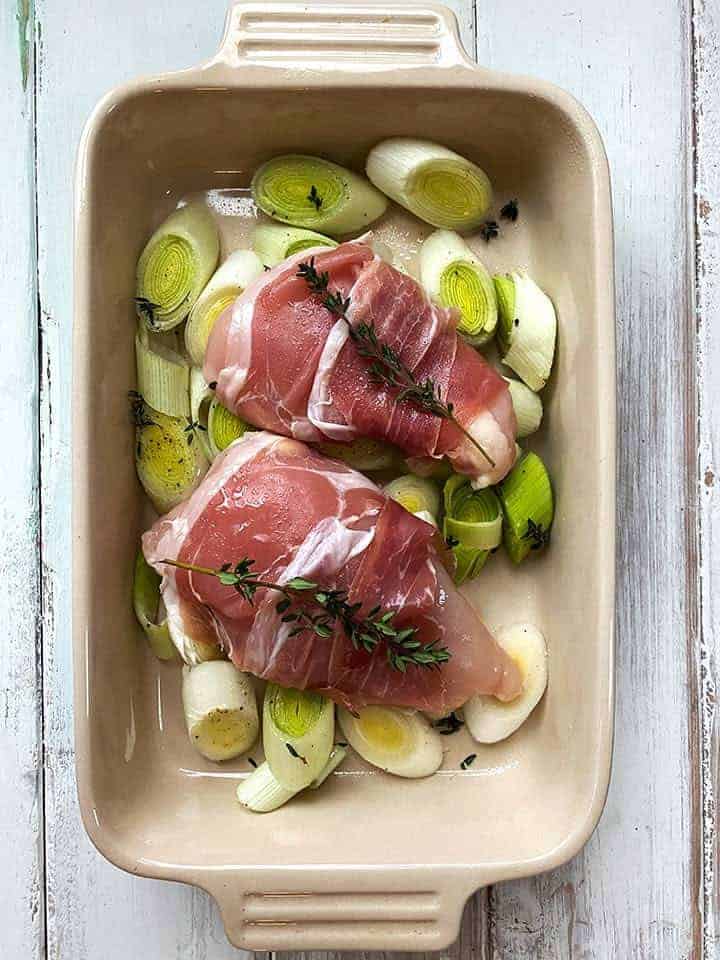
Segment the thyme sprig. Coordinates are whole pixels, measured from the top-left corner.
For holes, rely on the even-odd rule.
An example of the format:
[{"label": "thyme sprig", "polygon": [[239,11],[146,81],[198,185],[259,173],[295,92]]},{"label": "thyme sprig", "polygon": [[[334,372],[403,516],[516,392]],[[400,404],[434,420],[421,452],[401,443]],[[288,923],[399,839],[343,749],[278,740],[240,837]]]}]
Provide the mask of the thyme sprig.
[{"label": "thyme sprig", "polygon": [[154,302],[144,297],[135,297],[134,301],[136,305],[137,311],[141,318],[145,320],[149,327],[156,328],[159,322],[155,312],[160,308],[160,304]]},{"label": "thyme sprig", "polygon": [[137,427],[142,428],[150,426],[155,426],[156,422],[152,419],[149,413],[149,409],[144,398],[138,391],[132,390],[127,392],[130,403],[130,413],[133,424]]},{"label": "thyme sprig", "polygon": [[542,522],[537,523],[529,517],[525,534],[523,534],[522,539],[532,541],[530,550],[539,550],[550,542],[551,529],[545,529]]},{"label": "thyme sprig", "polygon": [[308,629],[321,638],[331,638],[336,623],[340,625],[355,649],[372,654],[380,645],[385,644],[388,662],[392,668],[404,673],[410,665],[436,669],[450,659],[451,653],[437,641],[424,644],[416,638],[417,627],[399,629],[394,626],[393,621],[396,611],[383,611],[378,604],[364,616],[360,614],[361,602],[349,603],[347,591],[326,589],[315,582],[297,576],[282,584],[256,578],[252,570],[254,561],[246,557],[233,566],[228,563],[216,569],[169,559],[161,562],[178,568],[215,577],[224,585],[232,587],[252,605],[257,589],[270,589],[283,595],[275,607],[283,623],[291,624],[290,637]]},{"label": "thyme sprig", "polygon": [[501,208],[500,213],[501,218],[508,220],[513,223],[517,221],[519,213],[519,207],[517,199],[511,199]]},{"label": "thyme sprig", "polygon": [[488,220],[483,223],[480,228],[480,233],[484,240],[488,243],[499,236],[499,227],[496,221],[492,220]]},{"label": "thyme sprig", "polygon": [[433,723],[433,725],[441,735],[452,735],[462,728],[464,724],[463,720],[459,718],[455,712],[452,712]]},{"label": "thyme sprig", "polygon": [[315,185],[313,184],[311,188],[307,198],[310,203],[314,205],[317,211],[319,211],[323,203],[323,199],[319,194]]},{"label": "thyme sprig", "polygon": [[453,404],[442,400],[438,388],[430,377],[420,382],[392,347],[378,338],[374,324],[361,323],[355,326],[349,321],[347,314],[351,299],[343,297],[341,292],[329,290],[329,273],[316,271],[314,257],[298,266],[297,277],[305,281],[312,293],[322,297],[322,304],[334,315],[345,320],[351,338],[355,344],[361,357],[370,361],[369,372],[371,379],[398,391],[394,402],[411,402],[424,411],[452,422],[494,468],[495,462],[477,441],[455,417]]}]

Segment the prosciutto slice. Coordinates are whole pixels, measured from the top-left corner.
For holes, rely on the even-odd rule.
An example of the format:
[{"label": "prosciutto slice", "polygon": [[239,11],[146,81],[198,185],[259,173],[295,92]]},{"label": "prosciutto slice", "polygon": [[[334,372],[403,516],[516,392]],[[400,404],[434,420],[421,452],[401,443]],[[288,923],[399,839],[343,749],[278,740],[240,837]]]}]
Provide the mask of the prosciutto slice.
[{"label": "prosciutto slice", "polygon": [[[310,442],[326,439],[350,441],[359,436],[390,440],[418,461],[448,457],[456,471],[470,475],[476,488],[500,481],[514,463],[516,424],[507,382],[456,333],[456,312],[431,305],[418,283],[377,256],[365,241],[350,241],[332,250],[303,251],[258,279],[221,315],[211,334],[204,371],[207,382],[215,382],[218,397],[224,405],[255,426]],[[451,421],[438,418],[409,402],[397,402],[397,391],[371,380],[368,361],[360,356],[345,319],[335,317],[297,276],[299,264],[314,255],[316,269],[329,275],[329,288],[349,298],[348,323],[374,325],[379,340],[391,346],[420,383],[430,377],[445,402],[452,403],[455,416],[494,461],[495,467]]]},{"label": "prosciutto slice", "polygon": [[[519,673],[456,588],[441,561],[442,550],[433,527],[405,511],[365,477],[341,463],[328,460],[298,441],[261,432],[249,434],[229,447],[217,460],[190,499],[160,520],[142,537],[145,556],[163,578],[161,587],[173,638],[181,647],[186,637],[218,640],[238,668],[289,687],[319,691],[353,709],[369,704],[408,706],[439,713],[450,711],[478,692],[509,699],[520,691]],[[355,648],[339,624],[327,639],[307,630],[290,637],[294,623],[282,623],[276,590],[258,589],[251,606],[238,592],[206,574],[187,571],[162,563],[167,558],[213,569],[251,557],[256,577],[279,584],[299,575],[328,588],[347,591],[349,602],[396,611],[394,622],[398,629],[413,626],[421,643],[436,641],[450,650],[450,659],[436,669],[411,665],[403,673],[390,666],[384,646],[369,653]]]}]

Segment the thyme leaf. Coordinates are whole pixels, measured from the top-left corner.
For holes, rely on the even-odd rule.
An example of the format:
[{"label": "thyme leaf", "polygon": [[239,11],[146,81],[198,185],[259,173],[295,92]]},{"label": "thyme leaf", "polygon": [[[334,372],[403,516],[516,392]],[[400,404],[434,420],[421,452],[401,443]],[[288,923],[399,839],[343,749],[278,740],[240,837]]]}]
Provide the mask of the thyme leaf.
[{"label": "thyme leaf", "polygon": [[514,223],[518,220],[519,210],[517,199],[511,199],[501,208],[500,213],[501,218],[508,220]]}]

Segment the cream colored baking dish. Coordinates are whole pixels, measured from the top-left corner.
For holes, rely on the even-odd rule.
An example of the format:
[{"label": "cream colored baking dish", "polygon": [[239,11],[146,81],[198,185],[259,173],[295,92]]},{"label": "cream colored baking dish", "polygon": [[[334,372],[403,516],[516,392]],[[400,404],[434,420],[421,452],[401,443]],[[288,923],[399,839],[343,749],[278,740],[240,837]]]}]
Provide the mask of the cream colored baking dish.
[{"label": "cream colored baking dish", "polygon": [[[466,897],[483,885],[548,870],[571,858],[587,840],[601,813],[608,783],[612,747],[615,476],[615,380],[612,231],[608,170],[599,134],[575,100],[550,85],[477,68],[463,53],[452,14],[435,5],[313,3],[241,2],[232,7],[219,56],[200,68],[132,83],[107,95],[93,114],[81,143],[77,178],[74,391],[74,617],[77,774],[83,818],[90,837],[105,856],[129,872],[197,884],[217,898],[231,942],[252,949],[439,949],[455,939]],[[499,557],[469,590],[490,626],[527,617],[542,626],[550,645],[550,682],[546,697],[529,722],[510,741],[482,749],[468,771],[458,769],[471,744],[460,734],[450,738],[444,772],[419,782],[395,780],[357,763],[312,797],[262,817],[246,813],[234,801],[234,788],[248,763],[216,768],[194,753],[182,725],[178,668],[153,661],[135,624],[129,599],[133,556],[143,521],[143,497],[134,475],[126,393],[134,383],[132,290],[136,257],[151,228],[187,192],[246,184],[260,160],[286,150],[320,152],[361,169],[368,147],[391,134],[433,138],[476,160],[488,171],[500,198],[520,197],[521,220],[487,251],[492,266],[527,266],[556,303],[560,321],[559,355],[553,380],[546,393],[547,424],[536,445],[551,464],[559,503],[552,549],[511,575]]]}]

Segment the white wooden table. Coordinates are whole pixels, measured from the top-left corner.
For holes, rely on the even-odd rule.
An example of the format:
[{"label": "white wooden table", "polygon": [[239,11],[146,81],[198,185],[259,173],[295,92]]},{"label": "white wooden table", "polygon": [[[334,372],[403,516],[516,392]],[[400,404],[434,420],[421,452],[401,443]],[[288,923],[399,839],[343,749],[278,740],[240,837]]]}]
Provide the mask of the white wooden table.
[{"label": "white wooden table", "polygon": [[[605,139],[613,175],[616,222],[619,395],[618,701],[615,761],[609,801],[599,829],[577,860],[553,874],[497,887],[478,895],[466,911],[462,937],[449,954],[475,960],[687,960],[720,956],[720,900],[715,823],[719,768],[714,679],[720,650],[720,504],[718,500],[720,421],[720,0],[478,0],[454,0],[466,46],[484,64],[548,78],[574,92],[593,114]],[[109,865],[91,847],[80,825],[74,784],[70,618],[70,456],[72,169],[82,123],[102,92],[133,75],[191,65],[213,53],[221,32],[226,0],[34,0],[4,0],[0,6],[0,312],[2,585],[0,592],[0,957],[4,960],[128,960],[216,960],[236,956],[223,934],[214,904],[200,891],[129,877]]]}]

